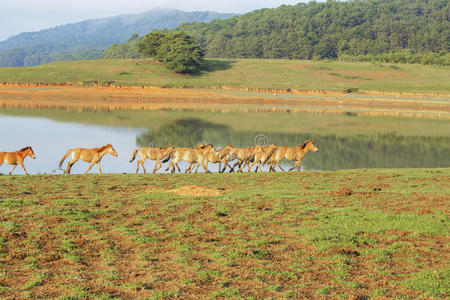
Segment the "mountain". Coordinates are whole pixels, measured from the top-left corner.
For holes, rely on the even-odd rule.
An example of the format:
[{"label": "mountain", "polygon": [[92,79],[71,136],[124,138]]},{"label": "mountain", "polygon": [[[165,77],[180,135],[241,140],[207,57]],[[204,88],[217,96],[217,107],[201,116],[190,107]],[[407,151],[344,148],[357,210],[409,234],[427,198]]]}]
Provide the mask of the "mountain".
[{"label": "mountain", "polygon": [[224,14],[207,11],[188,12],[172,9],[158,8],[143,13],[123,15],[113,17],[89,20],[55,27],[35,32],[22,33],[0,42],[0,66],[31,66],[58,60],[65,60],[88,59],[100,57],[104,49],[114,44],[126,42],[134,34],[143,35],[155,29],[173,28],[182,23],[189,22],[207,22],[217,19],[224,19],[234,16],[234,14]]},{"label": "mountain", "polygon": [[207,57],[242,58],[332,59],[347,56],[372,56],[387,61],[431,63],[431,61],[443,64],[441,60],[449,61],[450,11],[449,0],[365,0],[343,1],[329,0],[325,2],[300,3],[291,7],[284,5],[275,9],[262,9],[224,20],[218,20],[207,23],[197,23],[183,24],[175,28],[192,36],[206,49]]}]

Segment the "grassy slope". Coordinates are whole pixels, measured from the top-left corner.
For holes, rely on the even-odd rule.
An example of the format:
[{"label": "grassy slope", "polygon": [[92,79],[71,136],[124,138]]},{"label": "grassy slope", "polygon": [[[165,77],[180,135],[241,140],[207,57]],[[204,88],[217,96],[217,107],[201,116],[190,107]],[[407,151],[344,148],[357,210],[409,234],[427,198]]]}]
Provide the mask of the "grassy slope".
[{"label": "grassy slope", "polygon": [[[443,297],[449,293],[448,251],[449,223],[448,212],[450,169],[431,170],[418,169],[414,170],[364,170],[270,174],[123,175],[0,177],[0,296],[8,298],[72,296],[76,298],[106,298],[111,297],[159,299],[165,297],[247,297],[262,298],[334,296],[338,298],[384,296],[396,298],[417,298],[421,296]],[[169,191],[188,185],[208,187],[221,195],[181,196]]]},{"label": "grassy slope", "polygon": [[0,68],[0,82],[38,83],[65,82],[81,82],[91,81],[108,82],[112,81],[119,85],[131,85],[206,87],[258,88],[285,89],[330,90],[342,90],[350,88],[355,88],[369,90],[417,92],[450,92],[448,81],[450,74],[450,67],[398,64],[380,64],[362,63],[289,60],[272,60],[240,59],[238,60],[208,60],[209,71],[200,76],[185,76],[169,72],[164,66],[156,64],[149,60],[102,60],[67,62],[60,62],[29,68]]}]

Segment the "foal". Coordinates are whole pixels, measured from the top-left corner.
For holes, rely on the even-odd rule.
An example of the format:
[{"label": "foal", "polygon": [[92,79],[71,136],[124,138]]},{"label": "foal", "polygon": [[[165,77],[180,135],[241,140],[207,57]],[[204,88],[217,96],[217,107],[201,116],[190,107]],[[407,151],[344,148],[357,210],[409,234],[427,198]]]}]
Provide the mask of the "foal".
[{"label": "foal", "polygon": [[31,147],[29,146],[14,152],[0,152],[0,167],[4,162],[13,166],[10,172],[9,171],[9,175],[11,175],[13,171],[17,166],[19,164],[21,165],[27,175],[29,175],[25,168],[23,162],[26,156],[30,156],[31,158],[35,159],[36,157]]}]

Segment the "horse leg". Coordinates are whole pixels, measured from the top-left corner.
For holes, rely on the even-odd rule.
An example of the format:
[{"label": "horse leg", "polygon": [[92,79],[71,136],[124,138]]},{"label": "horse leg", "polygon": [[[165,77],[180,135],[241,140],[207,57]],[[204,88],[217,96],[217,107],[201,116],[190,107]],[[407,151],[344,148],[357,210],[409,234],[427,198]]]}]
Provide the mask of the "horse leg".
[{"label": "horse leg", "polygon": [[[153,172],[154,173],[162,167],[162,164],[160,160],[157,160],[154,167]],[[160,165],[159,166],[159,167],[156,166]]]},{"label": "horse leg", "polygon": [[258,170],[258,168],[261,172],[262,168],[261,170],[261,165],[260,161],[258,161],[257,166],[255,170],[256,173]]},{"label": "horse leg", "polygon": [[300,164],[300,161],[296,161],[293,167],[292,167],[288,170],[291,171],[297,168],[299,168]]},{"label": "horse leg", "polygon": [[78,158],[75,159],[74,156],[71,161],[68,162],[66,170],[65,169],[64,173],[70,174],[71,169],[74,163],[78,161]]},{"label": "horse leg", "polygon": [[17,166],[17,163],[15,166],[14,164],[10,172],[9,173],[10,176],[14,170]]},{"label": "horse leg", "polygon": [[250,165],[250,161],[247,161],[246,164],[248,168],[248,172],[252,171],[251,170]]},{"label": "horse leg", "polygon": [[185,171],[185,173],[189,173],[187,172],[191,173],[190,172],[193,167],[193,164],[195,163],[191,162],[188,167]]},{"label": "horse leg", "polygon": [[65,169],[64,174],[70,174],[71,168],[74,163],[74,161],[72,164],[72,161],[69,161],[67,165],[66,170]]},{"label": "horse leg", "polygon": [[223,169],[223,173],[225,171],[227,166],[231,169],[233,168],[227,163],[229,162],[226,162],[224,168]]},{"label": "horse leg", "polygon": [[84,173],[85,174],[87,174],[91,169],[95,163],[95,161],[93,161],[88,168]]},{"label": "horse leg", "polygon": [[243,161],[239,166],[239,168],[237,172],[242,172],[242,171],[245,167],[247,164],[248,163]]},{"label": "horse leg", "polygon": [[136,169],[136,173],[140,172],[139,171],[140,160],[137,160],[136,163],[137,168]]},{"label": "horse leg", "polygon": [[234,172],[234,168],[239,164],[239,161],[235,162],[236,163],[232,166],[234,167],[230,167],[230,171],[228,172],[231,172],[229,173]]},{"label": "horse leg", "polygon": [[27,176],[28,175],[29,175],[26,169],[25,168],[24,164],[22,163],[24,162],[19,160],[20,165],[21,165],[25,172]]},{"label": "horse leg", "polygon": [[97,164],[100,176],[101,175],[102,175],[100,163],[100,161],[98,161]]},{"label": "horse leg", "polygon": [[230,165],[229,165],[227,160],[226,159],[223,161],[224,165],[223,170],[222,168],[221,173],[225,172],[227,166],[231,169]]},{"label": "horse leg", "polygon": [[202,165],[205,171],[205,173],[211,173],[208,169],[208,161],[206,161],[206,163],[205,161],[203,165]]},{"label": "horse leg", "polygon": [[144,164],[144,160],[141,160],[140,164],[142,167],[144,174],[146,174],[146,170]]},{"label": "horse leg", "polygon": [[284,173],[285,170],[280,166],[279,162],[277,162],[274,168],[274,170],[277,165]]},{"label": "horse leg", "polygon": [[[250,171],[256,163],[256,160],[252,162],[248,169],[248,172],[250,172]],[[256,168],[256,170],[255,173],[257,170]]]}]

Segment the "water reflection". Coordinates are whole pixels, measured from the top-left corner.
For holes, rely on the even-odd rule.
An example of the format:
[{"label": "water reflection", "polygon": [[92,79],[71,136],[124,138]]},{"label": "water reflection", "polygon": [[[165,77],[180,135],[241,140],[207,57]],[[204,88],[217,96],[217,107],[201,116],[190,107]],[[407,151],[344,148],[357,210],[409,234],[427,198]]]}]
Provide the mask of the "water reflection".
[{"label": "water reflection", "polygon": [[432,167],[449,167],[450,137],[399,136],[394,134],[360,135],[351,136],[321,135],[264,132],[238,131],[232,129],[227,125],[211,123],[198,119],[180,119],[171,124],[162,127],[156,130],[150,130],[139,135],[136,140],[136,144],[140,146],[162,146],[173,145],[179,147],[187,147],[194,146],[202,142],[211,143],[218,147],[231,143],[235,147],[245,147],[254,145],[256,136],[266,136],[265,142],[271,144],[293,146],[313,137],[314,142],[320,149],[320,153],[308,154],[303,161],[303,168],[313,170],[330,170],[360,168],[409,168]]}]

